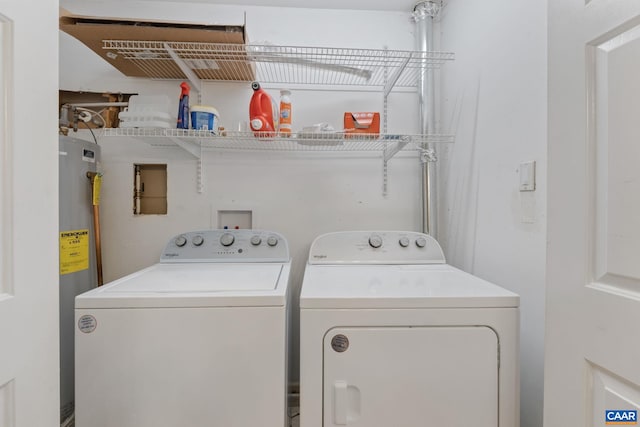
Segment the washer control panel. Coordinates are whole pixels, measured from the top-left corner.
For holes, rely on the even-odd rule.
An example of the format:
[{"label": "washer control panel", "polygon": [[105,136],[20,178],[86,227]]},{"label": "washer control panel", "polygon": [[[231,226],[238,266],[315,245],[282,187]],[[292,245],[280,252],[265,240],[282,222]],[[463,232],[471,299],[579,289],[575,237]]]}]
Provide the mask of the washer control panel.
[{"label": "washer control panel", "polygon": [[415,232],[387,231],[355,231],[331,233],[320,236],[314,241],[311,247],[309,257],[309,264],[442,264],[446,262],[442,249],[436,240],[427,234]]},{"label": "washer control panel", "polygon": [[159,262],[167,263],[178,262],[288,262],[290,258],[287,240],[280,234],[272,231],[258,230],[226,230],[209,230],[188,232],[180,234],[171,238],[165,247]]}]

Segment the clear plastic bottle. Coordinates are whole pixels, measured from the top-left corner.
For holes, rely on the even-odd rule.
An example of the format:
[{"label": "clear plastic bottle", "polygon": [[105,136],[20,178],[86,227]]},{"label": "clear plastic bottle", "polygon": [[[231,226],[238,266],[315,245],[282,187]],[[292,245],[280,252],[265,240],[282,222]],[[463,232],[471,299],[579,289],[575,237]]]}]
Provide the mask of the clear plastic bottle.
[{"label": "clear plastic bottle", "polygon": [[281,90],[280,92],[281,96],[280,101],[280,119],[279,130],[280,136],[287,137],[291,136],[292,128],[292,115],[291,96],[291,92],[288,90]]}]

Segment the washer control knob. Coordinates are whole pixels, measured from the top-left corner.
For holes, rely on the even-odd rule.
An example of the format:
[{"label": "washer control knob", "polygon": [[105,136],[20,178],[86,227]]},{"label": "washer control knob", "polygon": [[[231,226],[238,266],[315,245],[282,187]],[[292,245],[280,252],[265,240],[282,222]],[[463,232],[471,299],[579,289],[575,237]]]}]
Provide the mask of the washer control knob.
[{"label": "washer control knob", "polygon": [[255,235],[251,237],[250,242],[252,245],[257,246],[261,244],[262,240],[260,236],[259,235]]},{"label": "washer control knob", "polygon": [[423,237],[418,237],[415,242],[416,246],[420,248],[424,248],[425,247],[427,242],[425,238]]},{"label": "washer control knob", "polygon": [[408,247],[410,242],[409,238],[405,237],[403,237],[399,239],[399,245],[402,247]]},{"label": "washer control knob", "polygon": [[233,244],[235,240],[235,237],[232,235],[234,234],[226,233],[220,237],[220,242],[224,247],[229,246]]},{"label": "washer control knob", "polygon": [[187,241],[186,237],[181,235],[175,238],[174,243],[179,247],[184,247],[187,242]]},{"label": "washer control knob", "polygon": [[274,236],[270,236],[267,240],[267,243],[268,245],[273,247],[277,245],[278,243],[278,238]]},{"label": "washer control knob", "polygon": [[204,243],[204,239],[202,236],[198,235],[197,235],[193,237],[192,242],[195,246],[200,246]]},{"label": "washer control knob", "polygon": [[369,239],[369,245],[373,248],[380,248],[382,245],[382,238],[378,235],[374,235],[371,235]]}]

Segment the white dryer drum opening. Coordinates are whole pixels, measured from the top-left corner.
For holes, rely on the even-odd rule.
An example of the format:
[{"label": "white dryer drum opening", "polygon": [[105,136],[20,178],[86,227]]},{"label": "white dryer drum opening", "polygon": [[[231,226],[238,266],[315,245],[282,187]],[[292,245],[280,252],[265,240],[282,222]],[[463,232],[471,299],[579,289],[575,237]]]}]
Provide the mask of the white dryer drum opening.
[{"label": "white dryer drum opening", "polygon": [[335,328],[328,331],[324,339],[324,426],[354,425],[372,427],[405,426],[431,426],[482,427],[498,425],[498,337],[492,328],[481,326],[447,326],[443,327],[365,327]]}]

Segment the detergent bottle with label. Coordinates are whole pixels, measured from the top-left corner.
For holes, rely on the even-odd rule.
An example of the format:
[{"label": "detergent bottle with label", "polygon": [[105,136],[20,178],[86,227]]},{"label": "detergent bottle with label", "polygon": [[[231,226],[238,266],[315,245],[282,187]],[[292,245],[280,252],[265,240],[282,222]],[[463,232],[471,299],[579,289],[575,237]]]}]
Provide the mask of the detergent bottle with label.
[{"label": "detergent bottle with label", "polygon": [[275,137],[278,130],[279,120],[279,113],[277,104],[269,94],[265,90],[261,88],[259,82],[253,82],[252,85],[254,92],[250,102],[250,126],[256,137]]}]

